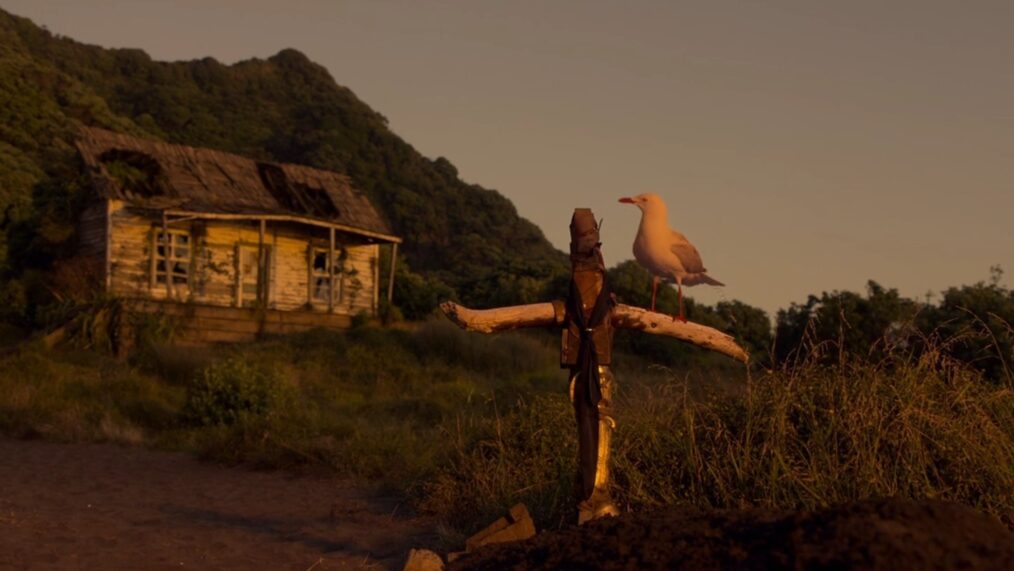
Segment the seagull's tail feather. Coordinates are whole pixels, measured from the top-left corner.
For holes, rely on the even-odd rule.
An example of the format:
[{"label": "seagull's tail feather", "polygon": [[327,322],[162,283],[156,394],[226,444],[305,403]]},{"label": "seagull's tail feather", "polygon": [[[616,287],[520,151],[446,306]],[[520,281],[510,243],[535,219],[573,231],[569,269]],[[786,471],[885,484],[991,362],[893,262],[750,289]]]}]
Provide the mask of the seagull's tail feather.
[{"label": "seagull's tail feather", "polygon": [[687,274],[682,280],[684,285],[690,286],[704,284],[715,286],[724,286],[725,284],[711,277],[703,272],[698,273]]}]

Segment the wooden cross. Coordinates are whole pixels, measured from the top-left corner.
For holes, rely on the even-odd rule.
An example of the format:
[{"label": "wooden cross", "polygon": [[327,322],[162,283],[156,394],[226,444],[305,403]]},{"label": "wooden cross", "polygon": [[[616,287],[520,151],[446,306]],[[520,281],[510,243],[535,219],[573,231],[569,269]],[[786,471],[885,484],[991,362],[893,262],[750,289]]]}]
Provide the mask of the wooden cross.
[{"label": "wooden cross", "polygon": [[[605,270],[600,251],[599,228],[590,209],[575,209],[571,224],[571,294],[567,301],[557,301],[482,310],[473,310],[450,301],[441,304],[441,308],[450,319],[464,330],[487,333],[530,327],[558,327],[562,329],[561,348],[561,366],[571,369],[571,399],[575,407],[579,439],[579,523],[619,512],[609,495],[609,442],[615,422],[612,414],[613,378],[610,370],[613,333],[617,329],[632,329],[652,334],[669,336],[694,345],[718,352],[744,363],[749,361],[748,353],[730,336],[708,326],[675,320],[671,316],[617,303],[612,299],[608,299],[609,310],[601,322],[591,325],[597,300],[600,304],[608,300],[600,299],[606,284]],[[579,307],[583,315],[574,315]],[[611,295],[607,288],[604,295]]]}]

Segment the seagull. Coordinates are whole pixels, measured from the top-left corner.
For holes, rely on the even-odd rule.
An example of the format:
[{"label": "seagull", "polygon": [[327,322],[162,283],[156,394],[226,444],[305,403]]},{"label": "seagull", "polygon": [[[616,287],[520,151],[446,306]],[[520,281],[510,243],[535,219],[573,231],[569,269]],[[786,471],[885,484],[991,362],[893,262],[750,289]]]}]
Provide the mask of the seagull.
[{"label": "seagull", "polygon": [[667,208],[661,197],[652,193],[618,199],[620,203],[635,204],[642,212],[642,217],[633,248],[635,259],[653,275],[652,304],[651,310],[655,311],[657,290],[660,280],[678,284],[679,318],[682,322],[686,322],[682,290],[683,285],[691,286],[703,283],[716,286],[724,286],[724,284],[707,275],[698,251],[682,233],[669,228],[667,218]]}]

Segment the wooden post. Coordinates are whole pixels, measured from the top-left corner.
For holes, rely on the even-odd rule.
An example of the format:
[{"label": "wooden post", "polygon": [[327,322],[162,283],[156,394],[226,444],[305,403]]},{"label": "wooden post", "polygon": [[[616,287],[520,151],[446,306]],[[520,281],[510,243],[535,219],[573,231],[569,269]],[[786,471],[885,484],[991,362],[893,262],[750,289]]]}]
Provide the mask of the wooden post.
[{"label": "wooden post", "polygon": [[243,307],[243,262],[242,258],[243,254],[243,248],[240,242],[237,242],[234,247],[235,253],[235,258],[235,307]]},{"label": "wooden post", "polygon": [[373,246],[372,250],[371,267],[373,274],[373,288],[372,286],[373,293],[370,297],[370,310],[373,311],[373,316],[376,317],[380,315],[380,244],[372,242]]},{"label": "wooden post", "polygon": [[612,397],[615,383],[611,370],[613,333],[615,329],[633,329],[653,334],[665,335],[724,354],[744,363],[748,362],[748,353],[729,336],[712,328],[693,323],[677,321],[669,316],[616,303],[609,291],[600,249],[598,225],[590,209],[576,209],[571,222],[571,282],[569,300],[481,310],[472,310],[449,301],[442,303],[441,308],[448,317],[463,329],[488,333],[523,327],[554,326],[562,329],[561,350],[561,366],[571,369],[571,395],[577,421],[580,495],[578,505],[578,524],[619,512],[609,493],[610,441],[615,423],[612,410]]},{"label": "wooden post", "polygon": [[[166,283],[166,289],[167,299],[171,300],[174,298],[173,277],[173,248],[171,236],[168,229],[168,221],[166,212],[162,211],[162,228],[163,252],[165,261]],[[156,239],[156,248],[158,242]]]},{"label": "wooden post", "polygon": [[372,271],[373,284],[372,291],[372,310],[374,317],[377,317],[379,313],[379,293],[381,285],[380,280],[380,244],[373,244]]},{"label": "wooden post", "polygon": [[112,263],[112,231],[113,227],[112,222],[112,200],[107,198],[105,201],[105,246],[104,269],[104,286],[107,293],[112,291],[112,277],[111,273]]},{"label": "wooden post", "polygon": [[398,242],[393,242],[392,247],[390,269],[387,292],[387,300],[389,304],[392,303],[393,297],[393,291],[395,276],[396,264],[398,249]]},{"label": "wooden post", "polygon": [[315,299],[314,294],[315,288],[314,261],[314,246],[312,240],[307,244],[306,255],[307,279],[307,286],[306,297],[308,306],[312,306]]},{"label": "wooden post", "polygon": [[331,226],[329,234],[328,268],[329,272],[328,303],[328,312],[334,312],[334,278],[335,274],[334,270],[335,244],[336,240],[335,235],[335,228]]},{"label": "wooden post", "polygon": [[149,269],[149,291],[153,294],[157,286],[157,262],[158,256],[157,252],[159,229],[155,226],[151,227],[149,239],[150,254]]},{"label": "wooden post", "polygon": [[265,246],[266,220],[262,218],[259,221],[258,263],[257,290],[257,303],[262,307],[267,307],[267,302],[266,264],[265,253]]}]

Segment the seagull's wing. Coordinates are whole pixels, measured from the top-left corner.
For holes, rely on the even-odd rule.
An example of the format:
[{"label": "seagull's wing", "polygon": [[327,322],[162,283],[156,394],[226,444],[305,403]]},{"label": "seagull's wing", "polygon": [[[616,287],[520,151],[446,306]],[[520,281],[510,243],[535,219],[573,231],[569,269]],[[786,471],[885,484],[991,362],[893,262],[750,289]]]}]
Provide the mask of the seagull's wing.
[{"label": "seagull's wing", "polygon": [[702,273],[706,271],[704,267],[698,250],[687,240],[685,236],[677,231],[671,230],[671,236],[670,249],[673,254],[678,257],[684,268],[687,273]]}]

